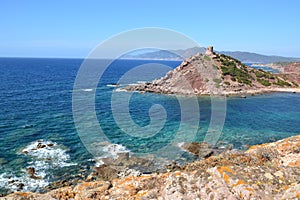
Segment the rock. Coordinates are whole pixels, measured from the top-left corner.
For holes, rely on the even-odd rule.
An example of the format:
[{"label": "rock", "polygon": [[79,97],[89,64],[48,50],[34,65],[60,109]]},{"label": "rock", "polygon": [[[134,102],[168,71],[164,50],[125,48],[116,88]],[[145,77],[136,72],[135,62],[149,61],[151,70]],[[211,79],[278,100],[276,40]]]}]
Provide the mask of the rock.
[{"label": "rock", "polygon": [[27,173],[30,177],[31,178],[35,177],[35,168],[33,167],[29,167],[25,169],[27,170],[26,171]]},{"label": "rock", "polygon": [[129,159],[129,152],[123,152],[125,153],[120,153],[116,154],[118,155],[118,160],[120,160],[125,161]]},{"label": "rock", "polygon": [[269,179],[272,180],[274,178],[272,174],[269,173],[265,173],[264,176]]},{"label": "rock", "polygon": [[245,95],[241,95],[240,98],[247,98],[247,96]]},{"label": "rock", "polygon": [[[135,176],[129,168],[118,176],[125,178],[116,178],[109,181],[95,180],[92,182],[82,182],[75,186],[68,186],[67,181],[63,181],[60,188],[41,194],[26,192],[15,192],[4,197],[5,200],[22,200],[26,199],[35,200],[72,199],[78,200],[81,199],[213,199],[217,200],[226,199],[296,199],[300,198],[300,181],[299,167],[296,162],[300,157],[300,136],[295,136],[272,143],[253,146],[249,148],[246,152],[237,151],[226,151],[217,156],[212,156],[206,159],[202,159],[189,164],[182,169],[169,172]],[[101,174],[106,177],[111,177],[119,169],[110,169],[113,167],[104,165],[95,169],[95,173]],[[275,149],[277,150],[271,161],[261,156],[270,153]],[[204,148],[209,148],[209,144],[201,144]],[[135,158],[132,160],[142,162],[142,160]],[[19,184],[18,180],[11,184]],[[20,190],[25,186],[19,185]],[[285,161],[283,168],[281,161]],[[127,162],[131,162],[131,156]]]},{"label": "rock", "polygon": [[273,174],[278,177],[283,177],[284,174],[282,173],[284,172],[278,171]]},{"label": "rock", "polygon": [[194,155],[195,155],[201,158],[205,158],[209,157],[213,154],[213,150],[210,147],[208,143],[203,142],[197,143],[198,142],[194,142],[190,143],[186,143],[181,147],[186,150]]},{"label": "rock", "polygon": [[16,185],[18,189],[18,191],[23,190],[23,189],[25,185],[23,183],[19,183]]},{"label": "rock", "polygon": [[110,166],[103,164],[105,165],[102,165],[98,167],[94,167],[94,172],[93,174],[103,180],[111,180],[118,177],[118,170],[117,170],[114,168]]},{"label": "rock", "polygon": [[34,167],[30,167],[26,168],[26,171],[30,178],[35,179],[42,179],[42,177],[38,176],[35,175],[35,171],[36,172]]},{"label": "rock", "polygon": [[118,177],[120,178],[124,178],[130,176],[140,176],[141,174],[142,173],[138,171],[133,169],[125,168],[127,169],[125,169],[122,171],[118,173]]},{"label": "rock", "polygon": [[37,145],[37,149],[45,148],[47,146],[41,143],[38,143]]}]

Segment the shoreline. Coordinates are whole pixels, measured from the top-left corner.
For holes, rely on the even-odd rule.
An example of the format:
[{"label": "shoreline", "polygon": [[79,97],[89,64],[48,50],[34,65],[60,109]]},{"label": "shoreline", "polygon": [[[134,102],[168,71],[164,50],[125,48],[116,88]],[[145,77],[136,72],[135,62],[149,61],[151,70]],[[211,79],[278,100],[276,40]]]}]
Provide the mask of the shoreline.
[{"label": "shoreline", "polygon": [[[137,176],[130,176],[123,178],[116,178],[109,180],[101,180],[85,181],[72,186],[67,186],[52,190],[44,194],[29,192],[16,192],[0,198],[8,200],[13,199],[68,199],[72,198],[77,199],[115,199],[122,197],[129,199],[156,199],[159,197],[163,197],[167,199],[188,198],[195,199],[195,195],[205,198],[213,195],[214,199],[220,199],[224,196],[233,199],[240,199],[242,193],[244,198],[263,198],[267,196],[277,199],[296,198],[300,197],[299,189],[300,185],[299,181],[300,176],[298,172],[300,168],[300,134],[273,142],[260,144],[251,146],[248,150],[243,151],[229,150],[218,155],[213,155],[202,160],[198,160],[188,164],[182,168],[174,168],[170,171],[165,173],[160,173],[144,174]],[[255,183],[260,183],[259,186]]]},{"label": "shoreline", "polygon": [[[142,94],[147,93],[151,93],[165,95],[170,95],[189,96],[195,96],[199,97],[204,96],[225,96],[223,95],[230,96],[248,95],[252,95],[253,96],[258,94],[279,93],[300,93],[300,88],[259,88],[246,90],[238,91],[224,91],[216,93],[212,93],[212,94],[209,92],[200,93],[196,94],[197,93],[192,94],[188,93],[168,93],[152,91],[138,90],[132,90],[131,88],[123,87],[124,88],[119,88],[118,92],[123,92],[121,91],[130,92],[136,92]],[[139,85],[137,84],[135,85],[131,85],[134,86]]]},{"label": "shoreline", "polygon": [[258,94],[274,93],[278,92],[295,93],[300,93],[300,88],[260,88],[256,89],[252,89],[244,91],[233,91],[225,92],[226,95],[234,95],[232,96],[239,95],[244,95],[249,94],[247,95]]}]

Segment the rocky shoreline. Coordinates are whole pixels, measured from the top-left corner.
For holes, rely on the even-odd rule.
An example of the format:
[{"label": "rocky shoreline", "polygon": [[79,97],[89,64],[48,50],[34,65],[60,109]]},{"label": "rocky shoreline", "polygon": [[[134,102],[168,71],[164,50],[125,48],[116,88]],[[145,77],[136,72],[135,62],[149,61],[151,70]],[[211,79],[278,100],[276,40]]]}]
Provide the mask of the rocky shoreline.
[{"label": "rocky shoreline", "polygon": [[1,198],[7,200],[18,199],[22,200],[37,199],[142,199],[248,199],[295,199],[300,198],[300,135],[298,135],[271,143],[252,146],[247,151],[227,150],[211,156],[206,144],[201,143],[185,146],[196,154],[205,155],[206,159],[195,161],[182,167],[174,165],[170,167],[167,172],[160,172],[149,174],[132,174],[123,178],[111,177],[105,180],[87,180],[76,185],[67,186],[42,194],[27,192],[17,192]]}]

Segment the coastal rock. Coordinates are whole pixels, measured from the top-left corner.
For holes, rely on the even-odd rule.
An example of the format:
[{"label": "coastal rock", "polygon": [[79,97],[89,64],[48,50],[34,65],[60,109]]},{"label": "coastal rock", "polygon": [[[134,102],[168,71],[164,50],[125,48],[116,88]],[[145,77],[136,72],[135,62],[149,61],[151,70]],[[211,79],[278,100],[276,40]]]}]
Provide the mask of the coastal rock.
[{"label": "coastal rock", "polygon": [[47,146],[45,144],[39,143],[37,145],[37,149],[45,148]]},{"label": "coastal rock", "polygon": [[29,167],[25,169],[27,170],[26,171],[30,178],[36,178],[35,173],[35,168],[33,167]]},{"label": "coastal rock", "polygon": [[103,180],[110,180],[118,177],[118,170],[117,170],[114,168],[110,166],[103,164],[105,165],[101,165],[98,167],[94,167],[94,171],[93,175],[98,177],[102,179]]},{"label": "coastal rock", "polygon": [[[109,181],[98,180],[91,182],[82,182],[75,186],[68,186],[53,190],[44,194],[17,192],[1,198],[2,199],[10,200],[21,199],[23,200],[48,199],[107,199],[210,199],[214,200],[233,199],[300,199],[300,177],[298,161],[300,160],[300,135],[271,143],[251,146],[246,152],[234,150],[230,151],[226,151],[216,156],[212,156],[208,158],[191,163],[179,170],[165,173],[155,173],[147,175],[133,176],[129,176],[122,178],[115,178]],[[112,173],[108,166],[104,166],[98,169],[100,174],[107,169]]]},{"label": "coastal rock", "polygon": [[196,143],[198,142],[193,142],[191,143],[184,143],[182,146],[182,148],[186,150],[194,155],[195,155],[201,158],[206,158],[212,155],[213,155],[213,150],[211,149],[209,144],[204,142]]}]

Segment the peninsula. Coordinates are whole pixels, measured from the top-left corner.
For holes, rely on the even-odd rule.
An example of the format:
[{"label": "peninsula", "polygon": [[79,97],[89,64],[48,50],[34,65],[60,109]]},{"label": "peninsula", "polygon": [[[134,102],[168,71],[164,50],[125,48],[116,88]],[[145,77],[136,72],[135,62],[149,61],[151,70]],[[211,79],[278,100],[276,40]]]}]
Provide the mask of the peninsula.
[{"label": "peninsula", "polygon": [[198,95],[240,95],[261,93],[270,92],[300,92],[299,83],[300,85],[300,79],[295,74],[285,73],[274,74],[262,70],[258,70],[247,66],[238,60],[226,55],[214,52],[212,46],[207,48],[205,53],[199,53],[186,59],[177,67],[173,70],[169,71],[165,76],[151,82],[142,83],[128,86],[124,89],[130,91],[149,92],[167,94]]}]

